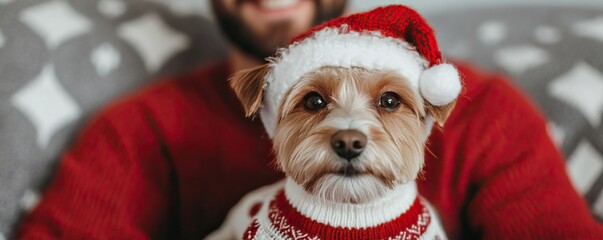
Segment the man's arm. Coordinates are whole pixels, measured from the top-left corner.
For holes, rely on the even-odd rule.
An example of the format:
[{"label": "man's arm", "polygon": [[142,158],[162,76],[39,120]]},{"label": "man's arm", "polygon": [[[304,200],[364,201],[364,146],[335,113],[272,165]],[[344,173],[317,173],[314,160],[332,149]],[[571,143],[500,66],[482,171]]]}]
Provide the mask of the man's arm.
[{"label": "man's arm", "polygon": [[143,107],[133,101],[126,101],[110,108],[96,118],[86,127],[72,147],[65,153],[57,172],[40,203],[24,221],[18,232],[18,237],[24,239],[36,239],[57,238],[66,239],[81,238],[143,239],[163,237],[167,236],[170,206],[169,196],[174,195],[170,181],[170,164],[162,151],[160,139],[148,118]]},{"label": "man's arm", "polygon": [[[488,239],[603,239],[603,228],[591,215],[588,208],[572,186],[566,172],[565,162],[547,134],[546,121],[522,95],[502,78],[495,77],[479,88],[469,89],[466,96],[469,98],[452,119],[451,125],[458,127],[464,139],[459,139],[454,149],[459,166],[454,169],[462,169],[459,174],[468,174],[468,184],[464,209],[469,227],[476,238]],[[481,77],[465,69],[466,77]]]}]

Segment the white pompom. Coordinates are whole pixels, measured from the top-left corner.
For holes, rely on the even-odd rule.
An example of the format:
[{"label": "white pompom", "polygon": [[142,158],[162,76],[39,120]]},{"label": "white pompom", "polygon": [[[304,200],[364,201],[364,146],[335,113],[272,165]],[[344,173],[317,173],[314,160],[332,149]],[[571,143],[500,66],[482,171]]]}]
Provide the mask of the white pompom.
[{"label": "white pompom", "polygon": [[452,64],[441,64],[431,67],[423,72],[420,81],[420,90],[423,97],[430,103],[435,106],[442,106],[452,102],[459,96],[462,87],[459,74]]}]

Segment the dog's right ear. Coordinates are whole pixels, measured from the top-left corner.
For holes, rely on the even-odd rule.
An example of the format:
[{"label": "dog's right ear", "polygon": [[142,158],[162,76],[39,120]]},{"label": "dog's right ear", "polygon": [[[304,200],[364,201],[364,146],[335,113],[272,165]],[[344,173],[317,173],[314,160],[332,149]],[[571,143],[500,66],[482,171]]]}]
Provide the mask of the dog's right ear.
[{"label": "dog's right ear", "polygon": [[431,104],[427,101],[425,99],[425,107],[427,111],[434,119],[437,124],[442,128],[446,120],[453,110],[456,103],[456,100],[448,104],[441,106],[435,106]]},{"label": "dog's right ear", "polygon": [[229,80],[229,84],[241,102],[244,108],[246,117],[252,116],[258,111],[262,101],[264,81],[266,74],[271,70],[267,63],[258,67],[240,71],[234,74]]}]

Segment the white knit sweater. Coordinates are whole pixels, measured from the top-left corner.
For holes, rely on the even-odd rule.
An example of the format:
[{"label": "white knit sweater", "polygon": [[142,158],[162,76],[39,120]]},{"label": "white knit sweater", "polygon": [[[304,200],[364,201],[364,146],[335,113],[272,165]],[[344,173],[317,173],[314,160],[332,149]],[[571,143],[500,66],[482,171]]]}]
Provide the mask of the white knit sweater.
[{"label": "white knit sweater", "polygon": [[432,208],[427,201],[418,195],[416,183],[412,182],[399,186],[375,201],[361,204],[339,203],[326,201],[308,193],[291,179],[288,179],[252,192],[248,195],[231,211],[224,225],[207,239],[218,239],[228,237],[233,237],[247,239],[431,239],[446,239],[445,234]]}]

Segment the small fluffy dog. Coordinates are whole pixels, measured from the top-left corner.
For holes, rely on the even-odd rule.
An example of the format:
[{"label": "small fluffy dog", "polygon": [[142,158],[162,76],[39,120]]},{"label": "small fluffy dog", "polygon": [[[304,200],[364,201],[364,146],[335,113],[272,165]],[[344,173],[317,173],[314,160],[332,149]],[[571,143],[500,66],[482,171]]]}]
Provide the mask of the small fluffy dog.
[{"label": "small fluffy dog", "polygon": [[268,134],[273,139],[277,167],[286,174],[286,179],[248,194],[231,210],[222,226],[207,239],[446,239],[445,234],[432,208],[427,201],[419,196],[415,180],[423,167],[425,142],[434,122],[442,126],[452,110],[461,88],[460,80],[453,66],[441,63],[441,57],[430,28],[414,11],[402,6],[390,6],[328,22],[293,40],[293,45],[279,51],[269,64],[235,74],[230,80],[231,86],[243,105],[247,116],[259,114]]},{"label": "small fluffy dog", "polygon": [[[273,137],[278,166],[287,176],[286,180],[250,193],[229,213],[226,222],[210,239],[234,239],[243,237],[261,239],[280,238],[270,231],[282,231],[280,223],[286,226],[283,236],[294,239],[293,235],[324,238],[320,233],[327,231],[337,232],[338,227],[343,233],[327,238],[338,239],[355,239],[353,229],[364,229],[373,233],[362,233],[363,239],[374,239],[370,236],[405,239],[409,236],[421,236],[425,239],[444,238],[444,233],[426,200],[417,197],[415,181],[424,163],[424,145],[426,133],[425,118],[427,112],[441,125],[452,109],[453,103],[440,107],[433,106],[426,102],[410,87],[407,79],[392,71],[372,71],[361,68],[324,67],[306,75],[287,93],[280,107],[280,115]],[[237,74],[230,81],[250,117],[257,111],[262,98],[261,89],[263,77],[268,68],[264,66],[253,70]],[[304,222],[298,219],[287,219],[292,214],[285,214],[278,204],[286,205],[288,201],[302,216],[315,221]],[[382,231],[374,226],[402,219],[405,212],[412,215],[411,224],[391,223],[399,228]],[[312,222],[327,230],[303,231]],[[419,211],[409,212],[414,205],[419,206]],[[282,219],[275,219],[270,215],[281,215]],[[294,229],[295,224],[300,224],[299,229]],[[273,219],[278,221],[277,227]]]}]

